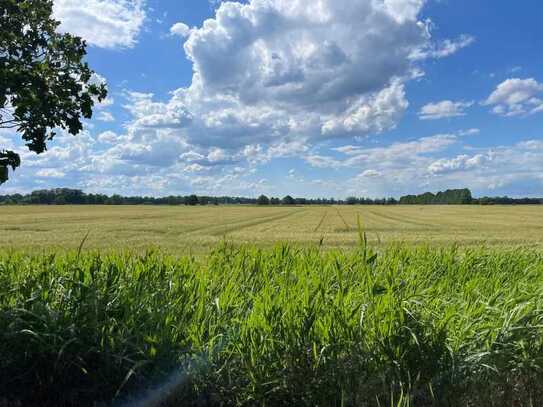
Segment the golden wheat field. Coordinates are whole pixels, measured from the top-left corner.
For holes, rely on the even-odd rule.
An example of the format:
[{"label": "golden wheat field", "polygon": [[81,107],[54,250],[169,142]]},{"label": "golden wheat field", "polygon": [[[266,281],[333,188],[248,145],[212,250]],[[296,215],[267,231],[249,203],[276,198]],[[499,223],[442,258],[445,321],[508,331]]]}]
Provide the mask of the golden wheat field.
[{"label": "golden wheat field", "polygon": [[139,250],[155,246],[171,252],[205,253],[223,239],[238,244],[249,243],[267,247],[278,241],[287,241],[302,245],[322,244],[324,248],[351,247],[359,242],[358,218],[371,244],[384,245],[399,242],[414,244],[444,245],[454,243],[464,246],[484,245],[493,246],[508,245],[543,246],[543,206],[307,206],[285,207],[224,206],[191,207],[178,206],[0,206],[0,247],[20,249],[77,249],[86,235],[85,248],[106,250],[123,249]]}]

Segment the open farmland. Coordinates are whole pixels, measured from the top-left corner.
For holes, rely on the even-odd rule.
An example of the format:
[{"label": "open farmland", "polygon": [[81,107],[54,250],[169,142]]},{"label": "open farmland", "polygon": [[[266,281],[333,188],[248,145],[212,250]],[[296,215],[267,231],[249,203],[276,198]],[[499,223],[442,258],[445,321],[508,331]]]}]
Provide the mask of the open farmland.
[{"label": "open farmland", "polygon": [[311,206],[289,207],[225,206],[190,207],[179,206],[0,206],[0,247],[31,250],[54,249],[68,250],[77,248],[88,231],[85,248],[106,250],[119,249],[145,249],[153,245],[170,252],[206,253],[219,242],[225,239],[236,244],[250,243],[262,247],[273,245],[276,241],[286,241],[301,245],[315,245],[322,241],[325,248],[347,248],[355,246],[358,241],[357,219],[359,218],[370,242],[376,246],[399,242],[444,246],[453,243],[463,246],[543,246],[543,206]]}]

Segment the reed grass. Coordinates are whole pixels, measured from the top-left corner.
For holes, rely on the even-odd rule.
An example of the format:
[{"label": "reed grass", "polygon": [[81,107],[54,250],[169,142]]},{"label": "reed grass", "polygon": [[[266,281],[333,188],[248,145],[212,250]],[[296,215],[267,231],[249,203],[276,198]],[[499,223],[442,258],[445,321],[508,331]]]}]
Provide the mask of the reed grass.
[{"label": "reed grass", "polygon": [[95,405],[101,403],[153,405],[233,405],[410,406],[442,405],[453,406],[536,406],[543,398],[543,254],[536,249],[474,248],[469,249],[393,246],[377,252],[363,244],[355,250],[343,251],[280,245],[264,249],[249,246],[235,247],[223,243],[204,258],[176,257],[152,250],[144,254],[84,252],[40,254],[11,251],[0,252],[0,403],[27,405]]}]

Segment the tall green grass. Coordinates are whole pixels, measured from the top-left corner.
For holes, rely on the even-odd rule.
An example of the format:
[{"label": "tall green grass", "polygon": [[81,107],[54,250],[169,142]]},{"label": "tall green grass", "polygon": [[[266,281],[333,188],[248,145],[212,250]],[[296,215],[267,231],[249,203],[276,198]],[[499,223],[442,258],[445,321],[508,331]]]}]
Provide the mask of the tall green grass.
[{"label": "tall green grass", "polygon": [[0,402],[45,405],[91,405],[95,402],[139,403],[147,405],[315,405],[422,406],[429,405],[472,406],[540,405],[543,395],[543,256],[540,251],[474,248],[469,250],[393,247],[377,253],[365,248],[347,252],[299,249],[283,245],[272,249],[238,248],[222,245],[204,260],[187,257],[176,258],[159,253],[103,255],[96,254],[30,255],[18,252],[0,253]]}]

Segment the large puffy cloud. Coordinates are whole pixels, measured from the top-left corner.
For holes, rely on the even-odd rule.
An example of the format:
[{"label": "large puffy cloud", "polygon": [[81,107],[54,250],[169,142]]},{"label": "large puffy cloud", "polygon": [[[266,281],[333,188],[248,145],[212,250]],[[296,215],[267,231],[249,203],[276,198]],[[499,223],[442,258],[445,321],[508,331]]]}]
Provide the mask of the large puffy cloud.
[{"label": "large puffy cloud", "polygon": [[[408,105],[403,83],[421,74],[414,54],[428,52],[432,45],[427,23],[419,19],[424,0],[322,0],[314,3],[304,0],[252,0],[247,3],[225,2],[218,7],[215,17],[189,30],[186,25],[176,24],[175,32],[187,37],[184,46],[186,54],[193,64],[194,73],[191,86],[176,90],[168,102],[158,103],[149,98],[141,101],[132,128],[157,126],[175,128],[187,143],[205,148],[243,149],[247,145],[260,144],[269,145],[296,140],[315,141],[334,138],[357,137],[381,133],[394,128]],[[462,44],[447,52],[447,56],[470,42],[462,36]]]},{"label": "large puffy cloud", "polygon": [[346,98],[354,98],[381,90],[386,87],[394,76],[405,76],[410,66],[408,57],[412,50],[426,43],[425,31],[416,18],[423,1],[406,1],[326,0],[315,2],[284,0],[253,1],[248,4],[230,2],[222,4],[217,11],[215,19],[207,20],[201,28],[193,30],[185,45],[187,56],[193,61],[197,76],[206,90],[236,96],[245,103],[258,103],[263,100],[289,105],[309,106],[330,114],[339,108],[333,102],[344,102],[343,110],[350,106]]},{"label": "large puffy cloud", "polygon": [[543,112],[543,85],[532,78],[526,79],[513,78],[508,79],[501,83],[496,88],[482,105],[493,106],[493,112],[500,115],[507,116],[528,115]]},{"label": "large puffy cloud", "polygon": [[144,6],[145,0],[54,0],[54,17],[61,22],[60,31],[67,32],[83,37],[90,45],[105,48],[120,48],[132,47],[136,44],[138,35],[141,29],[146,16]]}]

